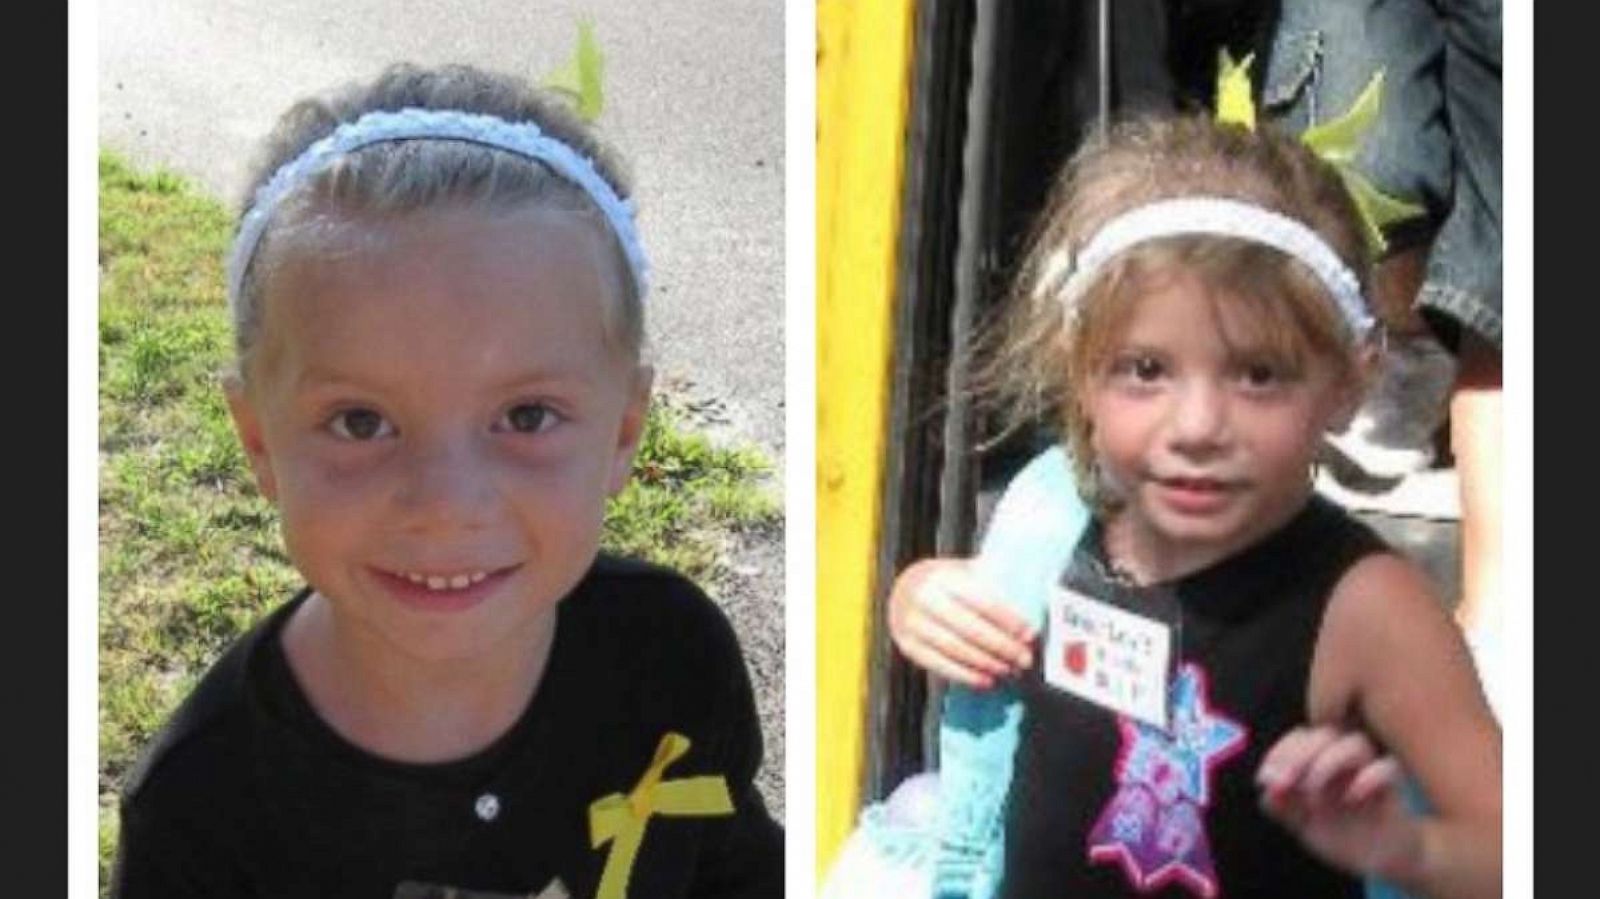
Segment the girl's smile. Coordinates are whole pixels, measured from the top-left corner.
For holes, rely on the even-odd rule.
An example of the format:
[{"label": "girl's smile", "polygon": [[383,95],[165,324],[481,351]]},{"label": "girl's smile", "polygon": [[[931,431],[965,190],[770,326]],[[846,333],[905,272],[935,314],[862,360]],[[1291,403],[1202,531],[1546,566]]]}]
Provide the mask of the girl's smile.
[{"label": "girl's smile", "polygon": [[416,572],[398,572],[375,568],[371,569],[374,575],[383,582],[383,588],[391,592],[398,601],[421,610],[436,612],[463,611],[472,608],[503,587],[506,582],[521,566],[516,565],[491,570],[478,570],[468,573],[426,575]]}]

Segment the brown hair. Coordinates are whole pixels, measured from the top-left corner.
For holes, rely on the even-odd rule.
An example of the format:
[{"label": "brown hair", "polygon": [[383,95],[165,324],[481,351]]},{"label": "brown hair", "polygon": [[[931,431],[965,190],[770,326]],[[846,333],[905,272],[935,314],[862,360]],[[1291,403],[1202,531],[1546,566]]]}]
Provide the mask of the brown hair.
[{"label": "brown hair", "polygon": [[1174,236],[1141,243],[1115,257],[1078,298],[1070,326],[1059,294],[1060,280],[1050,261],[1064,252],[1075,255],[1106,222],[1131,209],[1161,200],[1190,196],[1209,196],[1244,201],[1295,219],[1317,233],[1358,277],[1365,294],[1371,261],[1357,211],[1337,172],[1294,137],[1262,124],[1253,131],[1200,116],[1132,119],[1089,141],[1061,171],[1038,220],[1012,290],[998,317],[979,334],[974,384],[981,409],[1000,413],[1000,438],[1042,418],[1059,424],[1085,496],[1094,499],[1091,429],[1084,402],[1088,386],[1104,365],[1136,299],[1156,277],[1181,269],[1192,272],[1227,301],[1245,304],[1260,327],[1267,351],[1295,370],[1314,355],[1333,360],[1343,377],[1355,377],[1359,349],[1324,286],[1303,263],[1275,249],[1247,240],[1214,235]]}]

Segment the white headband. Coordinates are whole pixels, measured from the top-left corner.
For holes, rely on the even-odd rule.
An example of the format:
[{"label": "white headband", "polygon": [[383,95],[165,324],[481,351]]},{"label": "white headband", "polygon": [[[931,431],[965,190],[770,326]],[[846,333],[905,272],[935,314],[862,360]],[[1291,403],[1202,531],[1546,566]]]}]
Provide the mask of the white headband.
[{"label": "white headband", "polygon": [[1074,260],[1064,249],[1047,259],[1041,283],[1048,285],[1067,279],[1058,292],[1068,316],[1074,314],[1076,302],[1108,262],[1134,245],[1164,237],[1203,234],[1240,238],[1273,247],[1306,265],[1327,289],[1358,340],[1364,338],[1376,323],[1366,309],[1358,278],[1320,236],[1300,222],[1261,207],[1231,199],[1211,197],[1190,197],[1156,202],[1126,211],[1107,222],[1085,245]]},{"label": "white headband", "polygon": [[235,313],[241,301],[244,277],[266,226],[279,203],[300,185],[344,155],[376,143],[412,140],[447,140],[473,143],[514,153],[546,165],[567,180],[584,190],[604,214],[625,254],[635,288],[641,299],[646,294],[648,266],[634,221],[633,203],[619,197],[590,161],[566,143],[547,135],[533,122],[511,122],[492,116],[450,110],[409,109],[371,112],[342,125],[278,169],[256,192],[250,208],[242,219],[230,255],[228,275],[229,302]]}]

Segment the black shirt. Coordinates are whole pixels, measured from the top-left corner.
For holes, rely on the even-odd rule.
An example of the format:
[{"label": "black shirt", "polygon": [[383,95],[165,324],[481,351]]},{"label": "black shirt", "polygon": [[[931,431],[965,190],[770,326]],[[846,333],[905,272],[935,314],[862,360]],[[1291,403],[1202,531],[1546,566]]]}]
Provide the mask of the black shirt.
[{"label": "black shirt", "polygon": [[1361,558],[1385,547],[1371,531],[1322,498],[1315,498],[1288,525],[1243,552],[1169,584],[1135,587],[1115,576],[1104,554],[1102,529],[1089,527],[1062,581],[1066,587],[1114,606],[1175,625],[1167,735],[1048,685],[1037,668],[1022,683],[1025,713],[1008,814],[1003,895],[1009,899],[1028,897],[1196,896],[1239,897],[1360,897],[1361,881],[1316,859],[1289,832],[1261,812],[1254,777],[1264,755],[1288,730],[1305,723],[1311,660],[1326,603],[1342,575]]},{"label": "black shirt", "polygon": [[537,896],[557,880],[574,897],[592,897],[614,842],[592,847],[588,811],[596,799],[633,790],[669,731],[688,737],[691,748],[663,771],[664,782],[708,774],[724,778],[735,811],[715,816],[653,814],[647,821],[626,894],[632,897],[749,897],[782,895],[782,835],[753,785],[762,746],[751,689],[735,636],[721,611],[690,582],[664,569],[602,557],[559,607],[556,634],[540,687],[517,722],[490,746],[460,761],[413,765],[378,758],[347,742],[318,717],[289,670],[278,636],[305,590],[231,647],[150,745],[126,783],[113,895],[125,898],[198,896],[483,897]]}]

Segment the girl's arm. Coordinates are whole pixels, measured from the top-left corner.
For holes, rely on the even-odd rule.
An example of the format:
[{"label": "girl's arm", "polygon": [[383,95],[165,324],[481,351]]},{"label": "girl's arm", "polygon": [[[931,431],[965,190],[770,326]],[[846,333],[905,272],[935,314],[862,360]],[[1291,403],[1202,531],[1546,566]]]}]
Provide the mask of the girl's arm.
[{"label": "girl's arm", "polygon": [[[1328,606],[1313,662],[1309,700],[1312,727],[1289,734],[1265,757],[1260,775],[1266,807],[1318,854],[1341,866],[1383,878],[1413,894],[1444,899],[1499,896],[1501,887],[1501,750],[1499,730],[1486,703],[1463,640],[1420,570],[1399,556],[1381,555],[1366,558],[1343,578]],[[1419,785],[1432,810],[1421,815],[1410,811],[1399,795],[1401,769]]]}]

